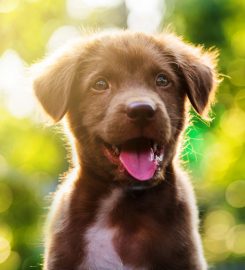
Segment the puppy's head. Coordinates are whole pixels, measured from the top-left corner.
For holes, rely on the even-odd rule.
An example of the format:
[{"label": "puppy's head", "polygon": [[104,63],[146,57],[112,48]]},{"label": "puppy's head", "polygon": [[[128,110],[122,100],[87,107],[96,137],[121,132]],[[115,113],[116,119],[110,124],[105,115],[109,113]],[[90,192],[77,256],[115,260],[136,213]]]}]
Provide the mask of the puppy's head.
[{"label": "puppy's head", "polygon": [[77,151],[80,162],[84,168],[100,176],[101,179],[111,179],[125,185],[151,186],[164,179],[164,170],[174,157],[175,151],[179,136],[184,127],[186,102],[188,99],[198,114],[203,115],[209,106],[216,84],[213,55],[193,46],[184,43],[173,35],[166,35],[152,36],[140,33],[133,33],[123,32],[119,34],[99,36],[80,41],[61,53],[39,64],[39,70],[34,81],[34,91],[46,113],[57,122],[65,115],[76,142]]}]

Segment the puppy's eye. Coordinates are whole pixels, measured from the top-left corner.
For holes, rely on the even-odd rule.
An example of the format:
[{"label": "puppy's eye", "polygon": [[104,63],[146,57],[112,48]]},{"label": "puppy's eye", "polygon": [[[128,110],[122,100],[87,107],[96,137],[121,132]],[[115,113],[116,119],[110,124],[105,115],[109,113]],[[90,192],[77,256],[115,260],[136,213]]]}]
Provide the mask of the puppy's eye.
[{"label": "puppy's eye", "polygon": [[156,86],[160,87],[164,87],[168,86],[170,82],[169,81],[169,80],[166,75],[162,74],[158,74],[160,75],[157,75],[155,83],[156,83]]},{"label": "puppy's eye", "polygon": [[98,78],[92,86],[92,88],[96,90],[101,91],[109,89],[109,83],[103,78],[99,78],[99,80]]}]

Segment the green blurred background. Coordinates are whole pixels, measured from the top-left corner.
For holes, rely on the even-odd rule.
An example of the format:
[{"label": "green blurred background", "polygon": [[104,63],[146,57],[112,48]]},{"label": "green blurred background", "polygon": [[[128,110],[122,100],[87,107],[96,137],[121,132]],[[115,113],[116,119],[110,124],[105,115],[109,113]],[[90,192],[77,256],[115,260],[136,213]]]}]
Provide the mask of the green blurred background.
[{"label": "green blurred background", "polygon": [[194,114],[193,119],[194,126],[188,128],[186,144],[183,153],[184,164],[192,176],[200,205],[201,227],[205,252],[212,269],[245,269],[245,157],[244,153],[245,135],[245,1],[241,0],[118,0],[45,0],[0,0],[0,179],[0,269],[5,270],[30,269],[41,269],[43,226],[49,203],[49,194],[54,191],[58,182],[57,177],[67,169],[65,143],[62,135],[57,127],[46,127],[41,123],[31,92],[30,82],[27,77],[26,67],[72,38],[82,34],[82,29],[105,29],[126,28],[151,32],[159,31],[168,26],[188,41],[210,47],[214,46],[220,50],[219,72],[225,75],[217,96],[218,103],[213,108],[214,121],[207,125]]}]

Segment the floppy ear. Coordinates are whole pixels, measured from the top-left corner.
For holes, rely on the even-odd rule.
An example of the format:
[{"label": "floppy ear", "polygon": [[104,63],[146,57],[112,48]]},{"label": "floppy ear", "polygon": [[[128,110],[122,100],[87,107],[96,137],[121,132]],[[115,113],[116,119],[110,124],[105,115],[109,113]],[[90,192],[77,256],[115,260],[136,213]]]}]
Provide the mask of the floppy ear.
[{"label": "floppy ear", "polygon": [[205,115],[209,108],[209,106],[213,100],[217,82],[216,73],[213,61],[213,55],[210,53],[202,53],[201,50],[191,50],[188,53],[184,52],[180,55],[178,60],[179,66],[183,75],[186,92],[189,99],[194,109],[201,115]]},{"label": "floppy ear", "polygon": [[179,38],[173,35],[168,35],[165,41],[165,43],[169,50],[172,50],[171,55],[173,55],[176,68],[181,77],[181,87],[184,87],[187,95],[195,111],[201,115],[205,116],[214,97],[215,90],[218,82],[217,78],[216,67],[216,63],[217,51],[204,51],[202,47],[195,47],[191,45],[185,43]]},{"label": "floppy ear", "polygon": [[31,70],[33,77],[33,89],[37,98],[41,104],[45,112],[56,122],[60,120],[63,117],[67,110],[70,95],[73,84],[78,66],[79,55],[78,54],[80,49],[73,45],[73,46],[63,49],[55,54],[45,59],[41,62],[33,66]]}]

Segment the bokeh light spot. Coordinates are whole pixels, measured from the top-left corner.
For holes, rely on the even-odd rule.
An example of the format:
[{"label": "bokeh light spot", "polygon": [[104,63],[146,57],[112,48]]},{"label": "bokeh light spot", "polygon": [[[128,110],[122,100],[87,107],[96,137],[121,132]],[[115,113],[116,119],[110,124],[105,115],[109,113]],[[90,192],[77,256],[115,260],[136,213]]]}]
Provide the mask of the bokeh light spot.
[{"label": "bokeh light spot", "polygon": [[219,260],[223,259],[229,255],[229,251],[226,245],[226,236],[229,231],[231,228],[235,223],[234,216],[233,218],[232,214],[227,211],[221,210],[217,210],[208,214],[205,220],[204,225],[205,232],[204,241],[204,245],[206,250],[210,253],[211,257],[215,254],[212,259],[214,258],[218,260]]},{"label": "bokeh light spot", "polygon": [[164,15],[165,7],[165,3],[164,1],[154,0],[143,0],[139,2],[140,1],[130,0],[126,0],[125,3],[129,11],[129,13],[127,21],[128,28],[132,30],[138,31],[142,31],[152,33],[156,32]]},{"label": "bokeh light spot", "polygon": [[11,229],[10,226],[6,225],[8,224],[1,223],[0,226],[0,235],[6,239],[11,243],[13,239],[13,234]]},{"label": "bokeh light spot", "polygon": [[244,126],[245,118],[245,112],[240,109],[236,107],[231,110],[223,115],[220,125],[221,128],[226,135],[233,139],[235,139],[237,140],[233,142],[239,143],[238,144],[243,142],[242,140],[238,140],[238,137],[243,138],[245,134],[245,124]]},{"label": "bokeh light spot", "polygon": [[50,53],[54,51],[58,48],[62,46],[67,42],[68,42],[74,38],[79,37],[80,37],[80,33],[78,29],[76,27],[68,25],[65,25],[55,30],[51,36],[48,42],[46,47],[48,52]]},{"label": "bokeh light spot", "polygon": [[0,213],[3,212],[5,212],[10,206],[12,202],[13,198],[12,192],[8,185],[4,183],[0,183]]},{"label": "bokeh light spot", "polygon": [[208,214],[205,220],[204,224],[205,232],[208,238],[217,239],[223,239],[225,235],[229,230],[235,223],[234,216],[233,218],[232,214],[227,211],[221,210],[217,210]]},{"label": "bokeh light spot", "polygon": [[226,190],[226,199],[229,204],[233,207],[240,208],[245,207],[245,180],[237,180],[239,181],[235,181],[228,186]]},{"label": "bokeh light spot", "polygon": [[6,13],[10,12],[14,10],[18,7],[20,1],[18,0],[1,0],[0,3],[0,13]]},{"label": "bokeh light spot", "polygon": [[7,49],[0,58],[0,86],[1,94],[4,98],[4,102],[11,113],[15,116],[21,118],[32,114],[35,106],[34,100],[34,96],[32,94],[30,78],[28,78],[28,74],[26,64],[17,52],[11,49]]},{"label": "bokeh light spot", "polygon": [[227,247],[233,252],[238,255],[245,255],[245,226],[243,223],[242,225],[238,225],[233,227],[230,231],[227,237]]},{"label": "bokeh light spot", "polygon": [[123,1],[121,0],[84,0],[80,1],[82,2],[88,6],[96,8],[94,7],[108,7],[112,6],[117,5],[121,2]]},{"label": "bokeh light spot", "polygon": [[107,9],[114,6],[119,5],[122,0],[66,0],[66,7],[68,15],[72,18],[77,19],[85,19],[94,9],[99,8],[105,8]]},{"label": "bokeh light spot", "polygon": [[[20,268],[21,259],[19,254],[17,252],[13,251],[12,250],[8,258],[0,265],[0,269],[7,270],[19,270]],[[33,268],[31,267],[27,267],[31,269]]]},{"label": "bokeh light spot", "polygon": [[10,245],[8,240],[1,236],[0,237],[0,263],[2,263],[9,257],[11,249],[10,250]]},{"label": "bokeh light spot", "polygon": [[222,254],[227,254],[228,250],[225,244],[225,238],[220,240],[215,240],[207,238],[204,239],[204,244],[206,248],[208,251],[213,253],[217,255]]}]

